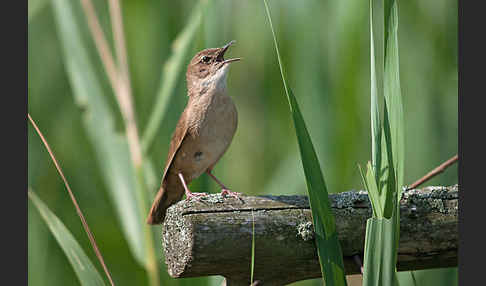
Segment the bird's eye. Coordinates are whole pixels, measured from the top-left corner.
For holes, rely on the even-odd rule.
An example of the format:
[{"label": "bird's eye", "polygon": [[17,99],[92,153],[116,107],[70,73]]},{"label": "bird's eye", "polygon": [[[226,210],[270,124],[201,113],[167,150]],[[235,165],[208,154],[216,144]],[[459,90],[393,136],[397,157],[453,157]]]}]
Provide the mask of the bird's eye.
[{"label": "bird's eye", "polygon": [[208,56],[204,56],[203,58],[202,56],[202,62],[207,63],[209,63],[211,59],[212,58]]}]

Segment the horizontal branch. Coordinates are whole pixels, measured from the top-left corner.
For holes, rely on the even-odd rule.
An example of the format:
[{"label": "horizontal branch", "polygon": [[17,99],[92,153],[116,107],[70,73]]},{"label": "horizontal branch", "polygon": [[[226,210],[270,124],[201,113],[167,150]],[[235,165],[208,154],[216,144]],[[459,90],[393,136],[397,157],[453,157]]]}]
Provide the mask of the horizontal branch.
[{"label": "horizontal branch", "polygon": [[[313,237],[314,237],[308,200],[306,196],[243,196],[241,200],[233,198],[223,198],[218,194],[212,194],[198,201],[181,201],[168,209],[163,229],[163,245],[169,274],[173,277],[190,277],[216,275],[226,276],[231,285],[249,285],[252,242],[252,227],[254,218],[255,259],[254,277],[265,285],[280,285],[306,279],[321,277],[321,272]],[[458,226],[458,185],[449,187],[429,187],[418,190],[409,190],[404,193],[400,203],[401,215],[400,241],[398,255],[398,271],[457,266]],[[371,206],[366,192],[356,191],[329,195],[336,220],[337,229],[344,257],[346,274],[355,274],[361,272],[352,256],[363,254],[366,221],[371,215]]]}]

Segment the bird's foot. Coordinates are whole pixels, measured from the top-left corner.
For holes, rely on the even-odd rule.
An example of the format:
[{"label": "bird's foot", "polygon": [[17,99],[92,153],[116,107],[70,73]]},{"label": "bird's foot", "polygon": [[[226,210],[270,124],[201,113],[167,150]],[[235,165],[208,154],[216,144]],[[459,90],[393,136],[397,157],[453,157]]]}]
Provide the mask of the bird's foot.
[{"label": "bird's foot", "polygon": [[224,198],[227,195],[231,197],[233,197],[239,199],[240,199],[239,195],[241,195],[241,193],[235,192],[230,191],[229,189],[223,188],[221,192],[221,194]]},{"label": "bird's foot", "polygon": [[196,200],[200,201],[200,197],[203,197],[209,195],[206,193],[195,193],[188,191],[186,191],[186,199],[189,200],[193,198]]}]

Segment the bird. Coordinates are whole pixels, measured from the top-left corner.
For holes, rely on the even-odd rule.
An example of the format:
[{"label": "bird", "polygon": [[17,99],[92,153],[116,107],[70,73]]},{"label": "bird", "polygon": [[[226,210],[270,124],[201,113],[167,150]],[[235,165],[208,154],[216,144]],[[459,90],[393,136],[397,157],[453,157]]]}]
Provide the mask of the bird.
[{"label": "bird", "polygon": [[238,115],[236,107],[232,99],[227,92],[227,77],[229,69],[231,63],[241,60],[241,58],[224,59],[225,52],[235,43],[234,39],[222,47],[205,49],[197,53],[192,59],[187,67],[186,78],[188,100],[186,106],[179,119],[171,139],[169,149],[160,187],[155,197],[146,221],[150,225],[162,224],[168,207],[181,200],[185,193],[187,199],[197,199],[208,194],[204,193],[192,193],[186,185],[206,172],[222,189],[221,193],[223,197],[228,196],[238,197],[240,193],[231,191],[219,180],[215,177],[212,171],[215,165],[223,155],[231,143],[237,128]]}]

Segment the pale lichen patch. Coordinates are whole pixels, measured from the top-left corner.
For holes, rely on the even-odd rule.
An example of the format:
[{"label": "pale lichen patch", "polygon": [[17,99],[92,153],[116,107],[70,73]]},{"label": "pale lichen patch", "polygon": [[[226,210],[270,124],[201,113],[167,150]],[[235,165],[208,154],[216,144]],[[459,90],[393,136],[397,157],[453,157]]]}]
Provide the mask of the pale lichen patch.
[{"label": "pale lichen patch", "polygon": [[313,226],[311,222],[305,222],[303,223],[302,223],[297,226],[297,236],[300,236],[304,241],[308,241],[314,239],[314,233]]}]

